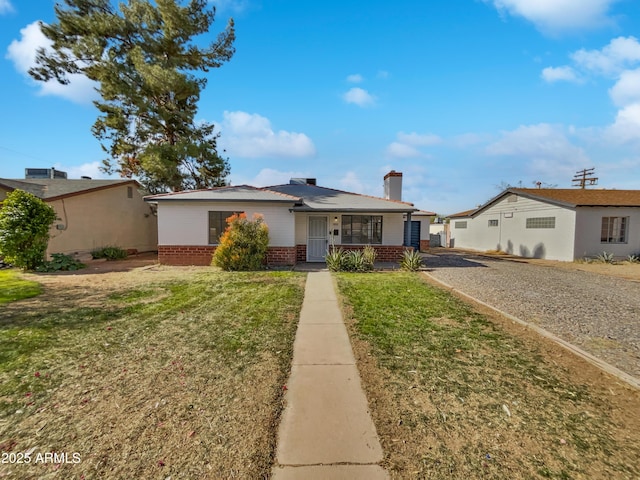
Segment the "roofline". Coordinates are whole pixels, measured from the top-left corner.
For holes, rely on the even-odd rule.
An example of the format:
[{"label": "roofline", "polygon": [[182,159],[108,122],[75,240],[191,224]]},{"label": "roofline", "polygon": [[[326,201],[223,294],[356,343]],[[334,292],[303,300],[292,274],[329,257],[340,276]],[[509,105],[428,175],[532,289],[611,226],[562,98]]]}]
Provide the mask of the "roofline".
[{"label": "roofline", "polygon": [[[395,200],[363,194],[342,190],[316,185],[307,184],[304,186],[323,189],[344,194],[353,195],[379,200],[410,206],[414,208],[414,204],[412,203],[399,200]],[[267,187],[263,187],[266,189],[277,187],[283,187],[292,185],[290,184],[281,184],[279,185],[274,185]]]},{"label": "roofline", "polygon": [[331,208],[315,209],[306,205],[301,207],[294,207],[290,210],[294,212],[317,213],[342,213],[346,212],[351,213],[413,213],[419,210],[417,209],[401,209],[367,208]]},{"label": "roofline", "polygon": [[[98,186],[78,191],[46,198],[37,197],[46,202],[50,202],[75,196],[82,195],[88,193],[107,189],[125,185],[132,183],[136,184],[139,188],[141,185],[136,179],[123,179],[121,180],[114,180],[119,182],[116,183]],[[42,184],[26,182],[22,182],[21,180],[6,179],[11,180],[29,185],[36,185],[43,186]],[[2,185],[12,191],[20,188],[11,187],[5,184]],[[57,180],[72,181],[77,179],[55,179]],[[108,179],[96,179],[99,180],[110,180]],[[0,184],[2,184],[1,179]]]},{"label": "roofline", "polygon": [[[196,202],[228,202],[232,201],[249,202],[271,202],[282,203],[301,202],[301,198],[293,196],[261,187],[256,187],[249,185],[243,184],[241,185],[230,185],[219,187],[165,193],[145,196],[143,201],[152,203],[160,201],[173,201]],[[273,194],[284,198],[281,199],[267,200],[251,198],[243,199],[180,199],[174,200],[175,196],[184,194],[188,194],[200,192],[216,192],[222,190],[241,187],[251,189],[255,191],[260,191]]]}]

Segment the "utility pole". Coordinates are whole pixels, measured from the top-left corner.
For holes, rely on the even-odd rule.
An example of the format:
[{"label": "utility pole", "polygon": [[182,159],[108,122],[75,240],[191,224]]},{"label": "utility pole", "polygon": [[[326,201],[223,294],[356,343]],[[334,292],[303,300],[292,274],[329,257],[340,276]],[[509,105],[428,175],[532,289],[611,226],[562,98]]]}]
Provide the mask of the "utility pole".
[{"label": "utility pole", "polygon": [[588,169],[584,169],[580,171],[576,172],[572,181],[575,184],[572,186],[578,186],[582,189],[585,189],[586,185],[597,185],[598,177],[591,176],[594,174],[595,168],[590,168]]}]

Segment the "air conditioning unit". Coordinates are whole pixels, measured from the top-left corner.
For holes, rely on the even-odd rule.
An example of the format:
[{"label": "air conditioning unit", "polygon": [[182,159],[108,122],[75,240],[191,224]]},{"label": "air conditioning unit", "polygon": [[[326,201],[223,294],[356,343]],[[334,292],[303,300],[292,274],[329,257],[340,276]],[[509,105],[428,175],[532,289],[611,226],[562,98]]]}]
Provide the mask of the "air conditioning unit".
[{"label": "air conditioning unit", "polygon": [[57,170],[53,167],[48,169],[46,168],[25,168],[25,179],[67,179],[67,173],[63,171]]}]

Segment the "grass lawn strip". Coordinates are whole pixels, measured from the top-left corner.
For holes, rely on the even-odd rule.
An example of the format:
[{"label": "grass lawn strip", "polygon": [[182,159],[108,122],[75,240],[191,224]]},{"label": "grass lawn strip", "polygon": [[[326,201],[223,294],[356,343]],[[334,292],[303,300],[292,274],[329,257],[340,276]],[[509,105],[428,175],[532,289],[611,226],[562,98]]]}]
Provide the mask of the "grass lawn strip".
[{"label": "grass lawn strip", "polygon": [[72,295],[69,291],[47,291],[48,301],[11,309],[9,317],[0,323],[0,450],[18,452],[78,452],[82,458],[80,464],[0,465],[0,472],[17,479],[50,476],[54,478],[262,478],[270,473],[275,447],[275,435],[282,402],[282,389],[289,372],[295,330],[303,297],[304,275],[287,272],[249,273],[224,273],[203,269],[197,274],[167,276],[155,282],[153,272],[131,273],[140,276],[137,288],[101,289],[87,305],[67,304]]},{"label": "grass lawn strip", "polygon": [[0,305],[39,295],[42,291],[42,287],[36,282],[22,279],[17,271],[13,270],[0,270]]},{"label": "grass lawn strip", "polygon": [[548,345],[532,335],[518,335],[507,332],[500,323],[480,313],[447,292],[429,285],[417,273],[339,274],[337,279],[364,385],[385,454],[386,467],[394,478],[517,478],[640,478],[640,469],[637,460],[640,456],[639,392],[603,374],[590,365]]}]

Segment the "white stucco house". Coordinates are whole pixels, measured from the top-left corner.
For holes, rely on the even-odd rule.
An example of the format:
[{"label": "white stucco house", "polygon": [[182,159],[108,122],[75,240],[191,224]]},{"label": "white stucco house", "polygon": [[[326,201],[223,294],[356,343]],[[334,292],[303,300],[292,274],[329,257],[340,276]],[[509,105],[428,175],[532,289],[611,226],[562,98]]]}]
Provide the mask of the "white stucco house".
[{"label": "white stucco house", "polygon": [[449,216],[452,246],[483,251],[496,250],[523,257],[570,261],[581,258],[597,256],[605,251],[619,257],[640,253],[640,190],[570,189],[532,189],[510,188],[476,209]]},{"label": "white stucco house", "polygon": [[410,237],[410,222],[405,223],[402,217],[417,210],[411,203],[403,202],[397,197],[401,191],[402,174],[391,172],[385,178],[385,198],[374,197],[318,186],[315,179],[291,179],[289,184],[260,188],[247,185],[232,186],[201,190],[178,192],[149,196],[144,200],[157,205],[158,223],[158,253],[160,263],[176,265],[209,265],[220,236],[226,228],[226,219],[234,213],[244,212],[250,219],[255,214],[261,214],[269,228],[270,241],[267,257],[268,265],[292,265],[299,262],[323,262],[330,244],[347,249],[358,249],[370,244],[375,248],[379,261],[397,261],[405,248],[405,236]]}]

